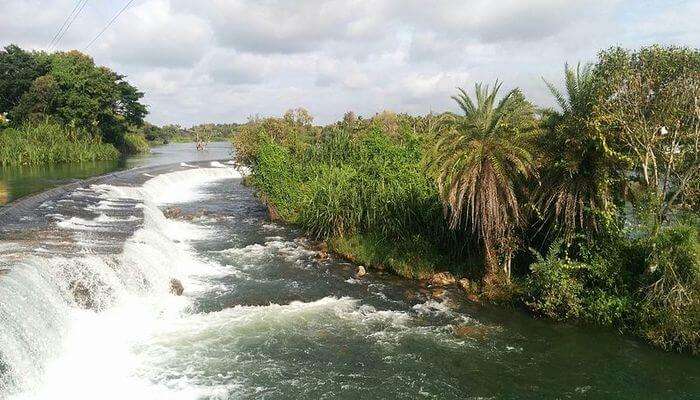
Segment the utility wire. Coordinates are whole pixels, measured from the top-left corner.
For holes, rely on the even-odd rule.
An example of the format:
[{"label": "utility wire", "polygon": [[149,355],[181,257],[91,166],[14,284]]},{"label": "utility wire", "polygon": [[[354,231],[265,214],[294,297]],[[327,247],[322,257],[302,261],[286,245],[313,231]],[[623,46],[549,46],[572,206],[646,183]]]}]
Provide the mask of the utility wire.
[{"label": "utility wire", "polygon": [[99,38],[116,20],[129,6],[134,0],[129,0],[116,14],[98,34],[86,45],[85,50],[89,49],[92,44],[96,42]]},{"label": "utility wire", "polygon": [[67,25],[63,31],[56,40],[53,46],[57,46],[60,42],[69,29],[75,21],[81,12],[84,8],[88,1],[89,0],[84,0],[76,12],[73,16],[73,18],[69,21]]},{"label": "utility wire", "polygon": [[57,30],[53,36],[48,46],[50,48],[54,43],[59,35],[63,30],[67,24],[70,19],[79,7],[83,0],[78,0],[70,13],[65,19],[62,24]]}]

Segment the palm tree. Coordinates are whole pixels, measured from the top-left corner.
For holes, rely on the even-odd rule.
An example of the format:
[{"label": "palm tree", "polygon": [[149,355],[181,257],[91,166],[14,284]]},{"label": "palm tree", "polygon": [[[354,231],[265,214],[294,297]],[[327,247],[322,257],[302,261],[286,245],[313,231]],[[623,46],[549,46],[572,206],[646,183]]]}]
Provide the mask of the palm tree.
[{"label": "palm tree", "polygon": [[507,243],[512,241],[514,230],[524,222],[515,185],[517,180],[530,176],[533,172],[532,138],[537,126],[534,116],[534,107],[525,100],[521,92],[517,89],[511,91],[498,102],[497,97],[501,84],[497,80],[493,87],[479,83],[475,85],[475,100],[459,87],[459,94],[453,97],[463,112],[462,116],[448,115],[442,123],[439,137],[436,143],[430,165],[436,177],[439,193],[445,207],[450,227],[455,229],[463,225],[469,226],[483,244],[486,267],[485,283],[493,282],[498,274],[499,255],[505,256],[504,267],[506,275],[510,277],[510,253]]},{"label": "palm tree", "polygon": [[549,110],[546,120],[547,130],[542,142],[545,158],[543,163],[542,180],[545,184],[541,186],[537,195],[537,201],[547,220],[554,220],[556,226],[569,238],[578,230],[584,229],[597,231],[598,227],[596,214],[609,206],[611,197],[609,187],[611,153],[607,147],[604,136],[597,133],[592,116],[596,98],[596,81],[590,65],[582,66],[578,65],[575,70],[565,65],[565,83],[566,95],[562,94],[555,86],[544,80],[562,111]]}]

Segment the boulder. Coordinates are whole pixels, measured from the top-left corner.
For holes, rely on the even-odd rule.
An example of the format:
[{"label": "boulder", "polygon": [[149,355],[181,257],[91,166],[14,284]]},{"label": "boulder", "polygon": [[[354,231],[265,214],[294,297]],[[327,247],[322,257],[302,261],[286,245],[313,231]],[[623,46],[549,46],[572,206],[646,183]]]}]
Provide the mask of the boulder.
[{"label": "boulder", "polygon": [[178,207],[171,207],[164,210],[163,213],[165,217],[170,219],[172,218],[176,218],[180,217],[182,213],[182,209]]},{"label": "boulder", "polygon": [[69,285],[69,289],[73,296],[75,302],[80,308],[87,309],[94,309],[96,308],[92,293],[88,287],[84,283],[80,281],[74,281]]},{"label": "boulder", "polygon": [[456,325],[452,327],[454,335],[461,338],[467,338],[481,340],[485,340],[493,331],[493,329],[487,326],[477,325]]},{"label": "boulder", "polygon": [[475,294],[479,292],[478,282],[470,281],[470,280],[466,278],[461,278],[458,282],[460,286],[466,292],[471,294]]},{"label": "boulder", "polygon": [[357,267],[357,269],[355,275],[356,278],[361,278],[367,274],[364,266],[361,265]]},{"label": "boulder", "polygon": [[170,293],[177,296],[181,296],[184,292],[184,288],[181,281],[177,279],[171,279],[170,282]]},{"label": "boulder", "polygon": [[480,302],[480,301],[479,297],[475,294],[473,293],[471,293],[467,295],[467,299],[470,301],[475,302]]},{"label": "boulder", "polygon": [[445,286],[450,285],[455,283],[456,281],[455,277],[449,272],[441,272],[433,274],[430,278],[429,283],[435,286]]}]

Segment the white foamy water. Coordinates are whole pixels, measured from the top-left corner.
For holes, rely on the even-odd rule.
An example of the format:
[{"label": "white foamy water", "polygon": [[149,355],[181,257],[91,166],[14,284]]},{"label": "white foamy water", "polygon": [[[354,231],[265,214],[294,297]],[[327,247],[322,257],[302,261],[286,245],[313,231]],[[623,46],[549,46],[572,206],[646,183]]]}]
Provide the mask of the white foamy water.
[{"label": "white foamy water", "polygon": [[[188,242],[212,235],[207,229],[184,222],[167,220],[157,206],[192,201],[206,196],[199,188],[215,180],[239,178],[241,174],[232,168],[197,168],[156,176],[140,187],[124,187],[97,185],[90,188],[93,194],[102,198],[100,210],[134,208],[134,201],[143,212],[142,226],[123,244],[121,254],[96,255],[86,251],[47,258],[35,255],[20,256],[7,252],[12,248],[3,244],[4,254],[0,255],[0,269],[10,269],[0,280],[0,398],[25,399],[190,399],[207,395],[199,390],[189,391],[153,383],[147,368],[133,349],[182,318],[191,306],[188,295],[207,289],[206,277],[223,274],[221,265],[197,258]],[[80,249],[84,231],[100,232],[142,219],[137,216],[115,217],[101,212],[94,220],[77,217],[65,218],[57,223],[59,228],[75,233],[76,246]],[[169,294],[169,281],[174,278],[182,280],[186,296],[179,297]]]}]

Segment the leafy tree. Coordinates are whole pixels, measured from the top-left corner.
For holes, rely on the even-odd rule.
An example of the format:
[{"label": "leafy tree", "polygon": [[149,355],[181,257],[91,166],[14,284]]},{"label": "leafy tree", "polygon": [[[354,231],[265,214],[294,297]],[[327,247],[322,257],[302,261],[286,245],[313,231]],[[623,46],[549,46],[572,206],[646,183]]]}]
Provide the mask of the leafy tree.
[{"label": "leafy tree", "polygon": [[464,224],[469,225],[482,242],[487,268],[485,282],[493,282],[498,273],[499,256],[504,256],[504,271],[510,276],[510,260],[513,249],[514,230],[524,222],[515,182],[534,174],[533,133],[537,131],[537,122],[534,117],[535,110],[518,89],[513,90],[497,102],[497,97],[501,85],[497,80],[493,87],[476,84],[474,101],[462,88],[454,98],[463,112],[464,116],[448,115],[444,120],[441,134],[436,143],[430,164],[436,175],[440,196],[446,208],[450,227],[454,229]]},{"label": "leafy tree", "polygon": [[596,68],[596,77],[603,82],[600,106],[595,111],[609,133],[611,144],[622,153],[628,154],[633,164],[629,177],[633,182],[630,193],[635,203],[649,205],[647,215],[654,234],[677,211],[685,205],[697,204],[697,182],[700,178],[700,50],[677,47],[650,46],[633,53],[620,48],[614,48],[601,53]]},{"label": "leafy tree", "polygon": [[10,113],[10,119],[14,121],[21,121],[36,122],[45,119],[46,117],[54,114],[56,107],[56,102],[57,92],[59,89],[56,80],[50,75],[45,75],[36,79],[32,84],[28,91],[24,93],[19,103]]},{"label": "leafy tree", "polygon": [[8,112],[18,104],[22,96],[31,86],[35,79],[47,73],[49,66],[45,55],[38,53],[31,53],[24,50],[15,45],[9,45],[0,51],[0,113],[4,113]]}]

